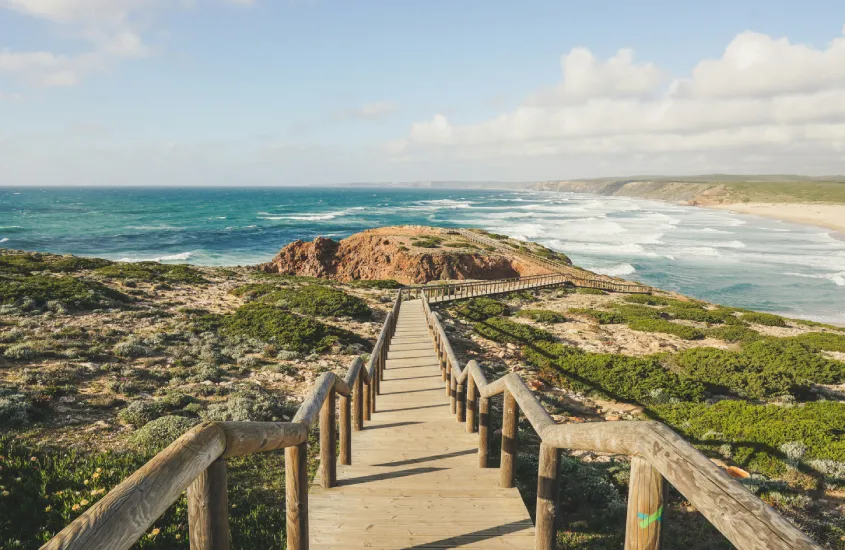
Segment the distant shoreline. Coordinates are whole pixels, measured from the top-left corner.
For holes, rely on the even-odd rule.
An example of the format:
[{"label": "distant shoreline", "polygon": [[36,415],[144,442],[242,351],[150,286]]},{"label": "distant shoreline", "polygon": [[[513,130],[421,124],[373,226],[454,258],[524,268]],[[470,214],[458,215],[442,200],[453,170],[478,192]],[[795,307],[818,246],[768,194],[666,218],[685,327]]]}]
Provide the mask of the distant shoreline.
[{"label": "distant shoreline", "polygon": [[836,238],[845,238],[845,205],[831,204],[796,203],[771,203],[750,202],[746,203],[722,204],[702,204],[698,206],[757,216],[783,221],[816,226],[840,233]]}]

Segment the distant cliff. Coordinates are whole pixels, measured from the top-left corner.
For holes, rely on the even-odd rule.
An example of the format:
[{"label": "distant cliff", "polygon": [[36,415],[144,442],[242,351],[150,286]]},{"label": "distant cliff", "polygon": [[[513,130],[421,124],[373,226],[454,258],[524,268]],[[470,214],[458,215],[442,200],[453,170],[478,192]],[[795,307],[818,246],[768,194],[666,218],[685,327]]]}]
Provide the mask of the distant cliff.
[{"label": "distant cliff", "polygon": [[544,269],[521,259],[479,248],[459,236],[442,229],[417,226],[379,228],[358,233],[340,241],[319,237],[312,242],[295,241],[285,246],[271,262],[260,266],[265,272],[328,278],[340,281],[387,279],[393,279],[405,284],[423,283],[436,280],[495,279],[547,273]]}]

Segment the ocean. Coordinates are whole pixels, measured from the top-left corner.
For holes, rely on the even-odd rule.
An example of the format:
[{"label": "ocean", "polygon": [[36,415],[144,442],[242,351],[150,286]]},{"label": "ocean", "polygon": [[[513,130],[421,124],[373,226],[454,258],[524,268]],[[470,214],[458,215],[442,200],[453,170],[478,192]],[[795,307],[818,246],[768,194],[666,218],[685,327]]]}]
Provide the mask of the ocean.
[{"label": "ocean", "polygon": [[207,265],[244,265],[268,261],[282,246],[296,239],[310,240],[320,235],[338,239],[370,227],[405,224],[479,227],[514,237],[536,241],[569,255],[577,265],[602,273],[618,276],[718,303],[845,325],[845,242],[825,229],[708,209],[628,198],[526,191],[357,188],[310,188],[209,188],[205,189],[115,188],[0,188],[0,247],[101,257],[124,261],[150,260]]}]

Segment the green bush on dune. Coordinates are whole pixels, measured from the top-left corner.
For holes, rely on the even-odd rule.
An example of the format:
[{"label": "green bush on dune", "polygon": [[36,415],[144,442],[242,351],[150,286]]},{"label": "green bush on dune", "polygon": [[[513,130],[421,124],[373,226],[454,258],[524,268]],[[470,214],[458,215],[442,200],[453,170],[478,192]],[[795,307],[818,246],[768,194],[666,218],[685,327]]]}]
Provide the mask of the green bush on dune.
[{"label": "green bush on dune", "polygon": [[161,264],[156,262],[144,261],[146,262],[122,263],[114,263],[96,270],[96,274],[103,277],[124,280],[128,279],[147,282],[175,283],[196,284],[206,283],[207,281],[197,269],[183,264]]},{"label": "green bush on dune", "polygon": [[[712,405],[696,403],[685,403],[658,405],[651,408],[653,416],[669,425],[700,445],[712,441],[712,447],[718,448],[726,443],[731,446],[731,459],[741,466],[772,476],[783,473],[789,461],[800,460],[812,466],[824,466],[814,461],[823,460],[845,463],[845,440],[840,436],[845,430],[845,404],[827,401],[814,402],[788,407],[776,405],[759,405],[741,401],[725,400]],[[780,449],[793,442],[804,448],[799,457],[789,457]]]},{"label": "green bush on dune", "polygon": [[544,309],[525,309],[517,312],[517,316],[530,319],[536,322],[547,324],[553,324],[566,322],[566,318],[562,313]]},{"label": "green bush on dune", "polygon": [[34,275],[22,277],[4,277],[0,275],[0,304],[18,305],[27,309],[42,308],[54,301],[72,309],[85,310],[119,306],[132,302],[131,298],[120,292],[93,281],[67,276],[52,276]]},{"label": "green bush on dune", "polygon": [[746,322],[764,325],[774,327],[786,327],[787,325],[784,318],[777,315],[759,312],[747,312],[742,314],[741,319]]},{"label": "green bush on dune", "polygon": [[733,343],[747,343],[758,339],[762,337],[758,332],[750,328],[743,326],[731,325],[729,326],[722,326],[711,328],[706,331],[706,335],[709,337],[720,339],[726,342]]},{"label": "green bush on dune", "polygon": [[620,312],[593,309],[589,308],[568,308],[568,313],[575,315],[588,317],[592,320],[601,324],[620,324],[625,322],[625,318]]},{"label": "green bush on dune", "polygon": [[747,398],[758,399],[801,392],[811,383],[832,384],[845,380],[845,363],[826,358],[807,346],[795,341],[766,338],[748,342],[739,352],[712,348],[695,348],[679,352],[673,359],[683,376],[715,387],[715,391],[728,391]]},{"label": "green bush on dune", "polygon": [[508,305],[492,298],[486,297],[479,297],[460,302],[451,310],[458,316],[474,321],[482,321],[491,317],[504,316],[509,315],[510,311]]},{"label": "green bush on dune", "polygon": [[629,328],[636,331],[642,332],[661,333],[673,335],[686,340],[694,340],[704,338],[704,333],[700,330],[694,327],[683,325],[662,319],[636,319],[628,323]]},{"label": "green bush on dune", "polygon": [[349,317],[360,320],[371,319],[372,311],[362,299],[348,294],[337,288],[321,285],[311,285],[287,287],[281,287],[267,283],[259,283],[241,286],[231,292],[236,295],[246,296],[252,299],[260,299],[263,303],[271,304],[303,314],[330,317]]},{"label": "green bush on dune", "polygon": [[523,348],[524,358],[558,384],[580,391],[592,392],[623,401],[643,403],[661,402],[668,400],[701,401],[705,395],[702,383],[680,377],[664,368],[656,357],[633,357],[616,354],[589,353],[569,345],[539,341]]},{"label": "green bush on dune", "polygon": [[811,332],[788,338],[788,339],[805,345],[811,348],[822,351],[845,352],[845,334],[840,333],[822,332]]},{"label": "green bush on dune", "polygon": [[541,341],[552,341],[555,339],[554,335],[544,330],[536,328],[526,324],[518,323],[508,319],[500,317],[494,317],[475,324],[474,329],[476,333],[490,340],[500,343],[525,344],[535,343]]},{"label": "green bush on dune", "polygon": [[9,254],[0,254],[0,273],[4,273],[23,275],[29,275],[35,272],[68,273],[99,268],[113,264],[110,261],[98,258],[92,258],[35,253],[13,253]]}]

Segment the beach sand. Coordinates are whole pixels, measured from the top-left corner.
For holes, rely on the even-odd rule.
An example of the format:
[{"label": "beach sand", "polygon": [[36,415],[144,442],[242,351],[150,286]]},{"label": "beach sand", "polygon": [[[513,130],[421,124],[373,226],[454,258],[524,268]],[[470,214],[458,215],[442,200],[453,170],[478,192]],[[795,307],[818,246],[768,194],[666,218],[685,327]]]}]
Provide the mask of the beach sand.
[{"label": "beach sand", "polygon": [[719,205],[706,205],[710,207],[740,213],[749,214],[791,222],[814,225],[840,232],[845,234],[845,205],[816,204],[802,203],[752,203],[723,204]]}]

